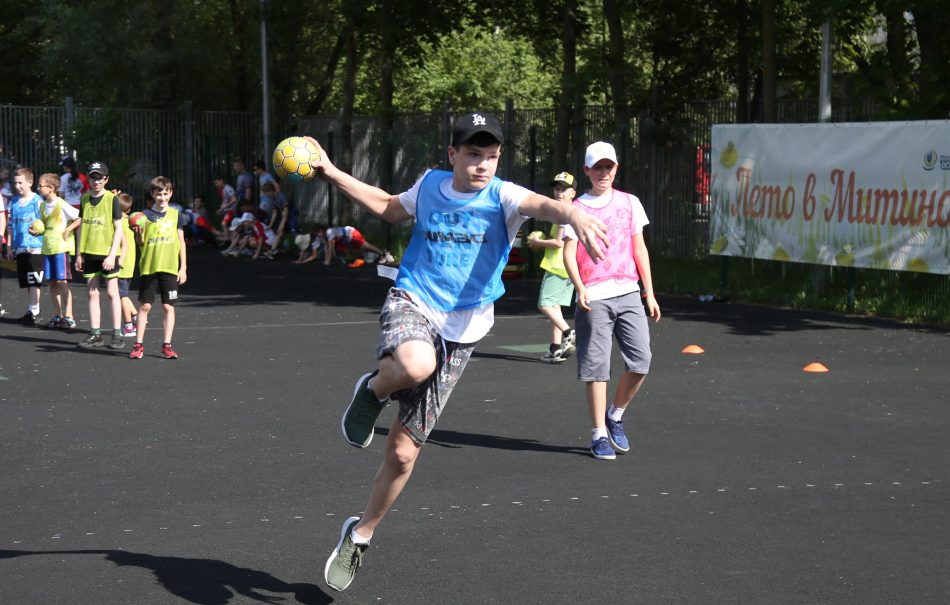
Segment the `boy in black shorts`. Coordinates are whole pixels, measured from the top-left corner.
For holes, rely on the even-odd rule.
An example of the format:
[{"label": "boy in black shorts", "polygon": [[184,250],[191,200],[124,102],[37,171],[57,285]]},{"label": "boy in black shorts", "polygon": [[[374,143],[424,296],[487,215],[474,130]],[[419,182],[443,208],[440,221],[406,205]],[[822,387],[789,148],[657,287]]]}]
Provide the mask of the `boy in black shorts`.
[{"label": "boy in black shorts", "polygon": [[159,176],[151,180],[150,193],[154,202],[151,208],[144,211],[148,221],[144,227],[133,226],[140,249],[140,267],[141,281],[139,299],[140,304],[136,340],[130,355],[130,359],[141,359],[144,354],[143,342],[149,314],[156,294],[161,296],[163,307],[163,319],[164,337],[160,355],[167,359],[177,359],[178,355],[171,346],[176,316],[174,306],[178,298],[178,288],[187,281],[186,249],[183,230],[186,219],[176,209],[169,206],[173,192],[172,183],[167,177]]},{"label": "boy in black shorts", "polygon": [[109,170],[104,162],[91,162],[86,170],[91,189],[83,194],[80,209],[81,220],[79,242],[74,268],[83,274],[87,281],[90,322],[90,334],[78,344],[82,348],[100,347],[105,344],[101,335],[100,291],[104,281],[112,313],[112,336],[109,348],[122,349],[125,345],[120,332],[121,312],[121,302],[117,278],[121,268],[118,259],[124,237],[122,226],[122,212],[117,196],[105,189],[109,179]]}]

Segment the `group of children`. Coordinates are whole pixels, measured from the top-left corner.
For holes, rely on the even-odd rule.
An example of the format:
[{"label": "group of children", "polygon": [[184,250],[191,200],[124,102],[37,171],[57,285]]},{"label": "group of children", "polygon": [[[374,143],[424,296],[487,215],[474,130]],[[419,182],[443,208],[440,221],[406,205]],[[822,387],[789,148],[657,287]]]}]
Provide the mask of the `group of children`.
[{"label": "group of children", "polygon": [[285,233],[293,237],[298,232],[296,211],[280,188],[279,184],[267,170],[262,161],[255,162],[254,171],[258,178],[260,189],[260,201],[256,205],[252,199],[252,177],[246,172],[242,161],[236,160],[234,164],[239,186],[235,189],[226,183],[223,176],[215,176],[214,182],[220,201],[217,213],[221,218],[220,242],[227,247],[221,253],[226,256],[249,256],[254,259],[263,258],[273,259],[277,255]]},{"label": "group of children", "polygon": [[[161,295],[164,314],[164,335],[160,356],[172,360],[179,356],[171,347],[178,287],[187,281],[187,258],[183,230],[186,220],[182,213],[169,206],[173,192],[171,180],[158,176],[150,182],[151,206],[144,211],[145,220],[137,224],[129,224],[132,198],[127,194],[107,189],[109,170],[104,162],[91,162],[85,174],[88,189],[81,193],[77,209],[60,197],[61,177],[53,173],[41,174],[34,193],[34,174],[30,168],[19,168],[14,173],[15,196],[8,202],[9,220],[9,247],[15,255],[20,288],[27,290],[28,302],[27,311],[19,322],[25,325],[35,325],[40,317],[41,285],[48,281],[54,316],[45,324],[51,328],[75,328],[69,284],[72,267],[85,278],[89,305],[89,333],[77,346],[84,348],[107,347],[121,350],[126,346],[123,337],[136,338],[129,358],[140,359],[144,356],[143,342],[149,314],[156,295]],[[111,340],[107,344],[102,336],[100,298],[104,289],[108,298],[112,322]],[[128,289],[137,267],[140,274],[139,309],[131,300]],[[74,160],[68,167],[75,169]]]},{"label": "group of children", "polygon": [[[563,172],[554,177],[555,200],[495,177],[505,135],[495,117],[479,112],[463,115],[454,125],[448,158],[451,170],[428,170],[408,191],[395,195],[361,181],[335,167],[322,149],[313,167],[321,177],[365,209],[394,224],[414,218],[412,236],[381,311],[376,367],[359,377],[341,423],[345,442],[363,449],[371,444],[377,418],[391,401],[399,408],[388,432],[382,460],[361,515],[347,518],[324,568],[325,582],[339,592],[349,587],[377,528],[408,482],[420,452],[441,414],[478,341],[487,334],[493,323],[493,302],[505,292],[501,276],[518,229],[528,216],[553,223],[549,237],[530,237],[528,245],[545,250],[545,278],[538,304],[553,326],[549,361],[561,360],[576,346],[579,380],[584,383],[592,427],[590,453],[596,459],[609,460],[630,449],[621,417],[643,382],[651,364],[648,318],[661,319],[642,231],[648,220],[637,197],[612,189],[618,162],[613,146],[598,141],[587,148],[584,171],[591,184],[590,192],[574,200],[574,176]],[[607,399],[612,339],[617,338],[625,368],[608,410]],[[573,331],[564,320],[560,307],[570,303],[572,287],[576,292],[577,304]]]},{"label": "group of children", "polygon": [[[384,250],[368,242],[363,234],[356,228],[351,226],[331,227],[325,224],[319,223],[313,226],[308,234],[303,234],[294,239],[300,254],[293,264],[306,264],[322,259],[323,265],[329,265],[335,260],[346,263],[348,267],[355,268],[365,265],[364,257],[369,257],[381,264],[395,264],[395,259],[388,250]],[[348,254],[355,254],[356,258],[350,262],[346,260]]]}]

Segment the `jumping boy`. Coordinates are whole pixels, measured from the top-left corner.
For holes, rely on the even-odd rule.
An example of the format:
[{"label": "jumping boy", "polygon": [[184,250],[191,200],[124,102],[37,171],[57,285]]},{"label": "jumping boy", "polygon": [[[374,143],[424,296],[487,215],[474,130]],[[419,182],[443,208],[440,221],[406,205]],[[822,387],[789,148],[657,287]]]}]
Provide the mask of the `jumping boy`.
[{"label": "jumping boy", "polygon": [[109,174],[108,166],[102,162],[91,162],[86,170],[91,189],[83,194],[80,210],[81,221],[79,243],[74,269],[83,274],[87,281],[90,322],[90,334],[77,345],[84,348],[99,347],[104,345],[101,333],[100,289],[105,285],[112,315],[112,336],[109,348],[121,350],[125,345],[120,332],[121,306],[117,277],[121,269],[118,259],[124,237],[122,227],[122,212],[117,196],[106,190]]},{"label": "jumping boy", "polygon": [[69,329],[75,327],[76,323],[72,316],[72,297],[68,282],[69,277],[70,252],[75,251],[75,245],[73,231],[80,225],[79,210],[57,195],[60,185],[60,176],[53,173],[47,173],[40,176],[38,191],[45,201],[40,210],[45,227],[43,238],[44,269],[55,314],[47,323],[48,327]]},{"label": "jumping boy", "polygon": [[[574,287],[568,276],[563,260],[563,245],[564,225],[551,225],[548,238],[528,236],[528,245],[534,250],[544,250],[544,255],[540,265],[545,272],[541,285],[538,301],[538,310],[551,322],[551,342],[548,352],[542,356],[541,360],[550,363],[560,363],[566,360],[575,349],[575,334],[565,320],[561,308],[570,306],[573,298]],[[575,177],[567,172],[561,172],[554,176],[552,183],[555,201],[571,204],[575,194]]]},{"label": "jumping boy", "polygon": [[325,565],[325,580],[331,588],[342,591],[350,585],[376,528],[407,483],[419,454],[477,343],[493,325],[493,302],[505,292],[500,278],[519,225],[529,216],[560,224],[571,223],[598,259],[602,254],[596,238],[606,238],[602,223],[589,215],[496,177],[503,139],[502,127],[494,117],[479,112],[463,115],[454,125],[451,145],[447,151],[452,171],[428,170],[408,192],[394,196],[337,169],[322,150],[313,168],[354,202],[387,221],[397,223],[415,218],[412,235],[397,277],[380,313],[381,330],[376,352],[378,368],[360,377],[342,420],[344,439],[360,449],[370,445],[377,417],[390,398],[399,402],[399,410],[389,432],[382,460],[362,515],[345,520],[338,543]]},{"label": "jumping boy", "polygon": [[[638,198],[612,188],[618,165],[615,150],[609,143],[595,142],[586,151],[584,171],[591,183],[591,190],[574,201],[575,208],[606,223],[608,236],[605,262],[597,263],[585,248],[577,245],[578,236],[570,225],[565,228],[564,260],[567,271],[577,291],[577,306],[575,315],[578,379],[585,383],[587,402],[593,427],[590,451],[595,459],[614,460],[617,452],[629,452],[629,443],[624,431],[622,414],[641,386],[649,370],[651,358],[649,326],[643,307],[656,322],[661,318],[660,308],[654,296],[649,256],[642,233],[649,221]],[[615,335],[627,370],[619,380],[611,407],[607,409],[607,385],[610,378],[610,350]],[[643,303],[638,280],[642,283]]]},{"label": "jumping boy", "polygon": [[150,183],[150,192],[154,202],[152,207],[144,211],[148,221],[144,228],[134,227],[137,242],[141,248],[140,259],[140,285],[138,321],[136,341],[130,354],[130,359],[141,359],[144,354],[143,341],[149,315],[156,293],[161,296],[163,307],[163,342],[160,355],[167,359],[177,359],[178,355],[172,348],[171,343],[176,319],[175,304],[178,298],[178,288],[187,282],[187,249],[185,245],[182,217],[176,209],[169,207],[173,193],[173,185],[167,177],[157,176]]},{"label": "jumping boy", "polygon": [[15,254],[19,284],[20,288],[27,290],[28,298],[27,310],[20,320],[20,324],[33,326],[40,315],[40,305],[41,287],[44,280],[44,257],[42,253],[43,239],[41,234],[33,230],[32,226],[34,222],[41,219],[41,211],[42,197],[32,191],[34,175],[30,168],[20,168],[14,171],[14,186],[15,196],[8,202],[9,212],[9,228],[12,235],[10,246]]}]

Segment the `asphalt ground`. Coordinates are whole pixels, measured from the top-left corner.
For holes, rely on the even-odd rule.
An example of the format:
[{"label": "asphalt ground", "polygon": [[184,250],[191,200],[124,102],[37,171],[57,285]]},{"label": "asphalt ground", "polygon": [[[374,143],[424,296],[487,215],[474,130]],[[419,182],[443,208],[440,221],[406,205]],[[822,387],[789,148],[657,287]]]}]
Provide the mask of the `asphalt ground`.
[{"label": "asphalt ground", "polygon": [[[175,341],[178,361],[159,358],[159,318],[154,315],[141,362],[107,349],[84,351],[74,345],[84,334],[17,325],[25,300],[9,270],[0,279],[0,300],[9,312],[0,325],[0,604],[458,603],[950,603],[950,337],[946,331],[880,321],[661,297],[664,319],[653,328],[654,369],[625,418],[633,449],[613,462],[588,456],[589,422],[574,359],[557,366],[540,363],[549,328],[534,308],[537,282],[511,281],[492,332],[480,343],[407,488],[378,531],[353,586],[338,594],[323,584],[323,564],[338,539],[341,522],[363,507],[393,412],[385,410],[372,446],[360,451],[343,443],[339,422],[357,377],[374,364],[378,309],[388,285],[371,267],[356,269],[222,258],[211,250],[191,252],[190,281],[182,290]],[[84,290],[74,284],[77,316],[87,319]],[[828,374],[801,371],[814,360],[829,367]],[[706,349],[700,356],[680,352],[691,343]]]}]

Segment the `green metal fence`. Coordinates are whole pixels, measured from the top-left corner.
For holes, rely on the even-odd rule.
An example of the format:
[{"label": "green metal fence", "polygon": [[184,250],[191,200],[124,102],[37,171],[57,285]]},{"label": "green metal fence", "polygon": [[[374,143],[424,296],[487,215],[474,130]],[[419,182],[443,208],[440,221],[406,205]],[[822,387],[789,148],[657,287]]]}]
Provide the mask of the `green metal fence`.
[{"label": "green metal fence", "polygon": [[[708,149],[712,124],[735,122],[735,101],[692,102],[677,112],[660,117],[645,112],[618,126],[611,107],[593,106],[576,111],[570,119],[566,163],[555,160],[557,129],[556,109],[509,108],[498,116],[504,123],[506,139],[499,176],[544,193],[552,176],[562,170],[572,171],[583,185],[583,154],[588,143],[603,139],[616,145],[621,165],[617,180],[618,187],[639,195],[652,222],[646,234],[653,255],[679,259],[708,258],[708,195],[703,182],[710,169]],[[189,103],[174,111],[74,107],[68,98],[63,107],[0,106],[0,163],[28,165],[37,172],[58,171],[58,163],[64,153],[76,153],[81,164],[96,158],[108,162],[112,173],[111,185],[131,193],[138,204],[144,197],[149,179],[160,173],[174,180],[178,199],[189,199],[200,193],[213,200],[212,178],[218,173],[233,183],[232,160],[241,156],[249,164],[255,159],[262,131],[259,114],[191,111]],[[446,167],[446,150],[454,117],[466,111],[447,108],[437,112],[399,114],[388,132],[377,117],[356,116],[351,129],[352,165],[345,166],[358,178],[393,192],[405,191],[427,167]],[[393,232],[319,181],[285,186],[305,222],[353,223],[391,238]],[[309,134],[321,141],[333,161],[343,162],[343,125],[338,116],[307,116],[276,121],[273,142],[291,134]],[[862,271],[857,276],[863,296],[878,297],[899,289],[907,277],[894,272]],[[812,292],[838,292],[855,277],[844,279],[825,267],[813,267],[805,283],[788,283],[790,288],[804,288]],[[817,101],[781,100],[777,109],[780,122],[816,122]],[[867,101],[833,102],[832,121],[869,121],[876,109]],[[930,277],[918,295],[936,303],[948,299],[950,278]],[[731,259],[732,267],[741,270],[750,259]],[[800,271],[782,271],[782,275],[800,275]]]}]

